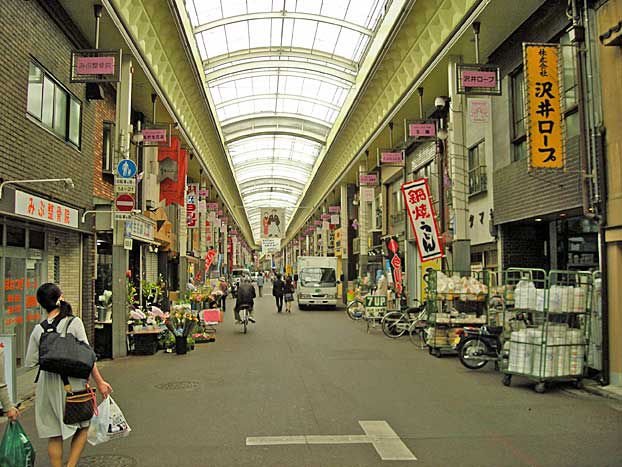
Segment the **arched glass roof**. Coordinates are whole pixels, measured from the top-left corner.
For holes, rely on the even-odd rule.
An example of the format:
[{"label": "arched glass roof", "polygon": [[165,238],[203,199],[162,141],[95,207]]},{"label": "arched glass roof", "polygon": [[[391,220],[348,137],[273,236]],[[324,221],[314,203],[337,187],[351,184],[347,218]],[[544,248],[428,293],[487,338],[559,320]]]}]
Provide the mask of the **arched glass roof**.
[{"label": "arched glass roof", "polygon": [[318,159],[325,149],[326,139],[351,91],[361,64],[378,28],[389,0],[185,0],[186,6],[217,118],[229,153],[255,239],[259,241],[260,207],[285,207],[288,221],[304,190]]}]

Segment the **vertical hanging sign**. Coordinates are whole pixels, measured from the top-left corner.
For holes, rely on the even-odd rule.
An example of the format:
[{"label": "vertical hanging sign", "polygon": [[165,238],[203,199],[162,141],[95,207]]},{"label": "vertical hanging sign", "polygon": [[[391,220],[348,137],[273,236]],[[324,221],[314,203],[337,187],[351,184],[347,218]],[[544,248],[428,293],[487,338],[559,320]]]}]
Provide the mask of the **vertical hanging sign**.
[{"label": "vertical hanging sign", "polygon": [[415,234],[420,258],[422,262],[442,257],[443,253],[440,241],[437,223],[426,177],[402,184],[402,190],[412,228]]},{"label": "vertical hanging sign", "polygon": [[196,228],[198,224],[198,214],[197,210],[198,192],[198,184],[187,184],[187,200],[186,204],[187,222],[187,228]]},{"label": "vertical hanging sign", "polygon": [[523,48],[525,76],[527,122],[528,122],[527,140],[529,153],[529,168],[564,169],[564,154],[561,99],[561,92],[559,70],[559,56],[560,46],[556,44],[542,44],[524,43]]}]

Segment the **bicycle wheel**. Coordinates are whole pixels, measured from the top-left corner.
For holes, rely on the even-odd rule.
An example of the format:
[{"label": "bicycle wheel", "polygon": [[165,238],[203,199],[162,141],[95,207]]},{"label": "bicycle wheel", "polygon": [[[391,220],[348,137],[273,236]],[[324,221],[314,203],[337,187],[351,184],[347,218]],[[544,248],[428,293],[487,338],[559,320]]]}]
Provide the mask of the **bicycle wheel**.
[{"label": "bicycle wheel", "polygon": [[426,321],[413,321],[409,329],[409,336],[412,343],[420,349],[424,349],[427,345],[427,336]]},{"label": "bicycle wheel", "polygon": [[382,320],[382,329],[384,334],[388,337],[393,338],[397,338],[402,336],[407,330],[409,326],[407,317],[404,313],[397,311],[386,313]]},{"label": "bicycle wheel", "polygon": [[364,317],[365,312],[364,308],[364,304],[360,299],[356,299],[347,304],[346,310],[346,315],[353,320],[358,320]]}]

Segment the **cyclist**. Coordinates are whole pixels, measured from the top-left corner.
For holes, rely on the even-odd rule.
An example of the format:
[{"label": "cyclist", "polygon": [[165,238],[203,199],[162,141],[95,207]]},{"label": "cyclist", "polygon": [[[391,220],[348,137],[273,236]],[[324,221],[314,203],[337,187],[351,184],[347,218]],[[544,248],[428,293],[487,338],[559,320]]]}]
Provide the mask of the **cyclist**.
[{"label": "cyclist", "polygon": [[236,324],[240,324],[240,319],[239,310],[242,305],[249,305],[249,320],[254,323],[255,319],[250,315],[252,313],[254,305],[254,299],[256,296],[255,287],[251,284],[251,280],[246,276],[240,283],[237,294],[237,298],[235,307],[234,311]]}]

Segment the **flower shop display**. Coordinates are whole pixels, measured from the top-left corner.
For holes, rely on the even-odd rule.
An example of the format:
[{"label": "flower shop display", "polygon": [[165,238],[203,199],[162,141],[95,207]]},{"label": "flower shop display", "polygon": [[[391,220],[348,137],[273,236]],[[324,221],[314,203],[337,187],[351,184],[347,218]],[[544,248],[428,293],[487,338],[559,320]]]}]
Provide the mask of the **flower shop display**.
[{"label": "flower shop display", "polygon": [[173,306],[169,317],[165,322],[165,324],[168,329],[175,337],[175,343],[176,353],[181,354],[185,354],[187,351],[187,339],[192,333],[198,322],[198,318],[191,310],[190,304],[178,304]]},{"label": "flower shop display", "polygon": [[104,290],[103,295],[99,295],[98,300],[101,305],[97,306],[98,314],[98,321],[103,322],[110,322],[112,319],[112,291]]}]

